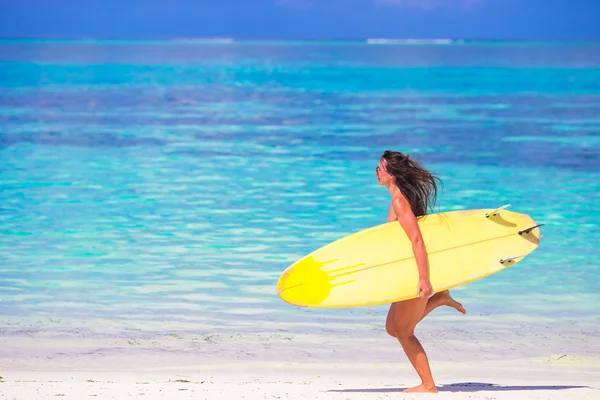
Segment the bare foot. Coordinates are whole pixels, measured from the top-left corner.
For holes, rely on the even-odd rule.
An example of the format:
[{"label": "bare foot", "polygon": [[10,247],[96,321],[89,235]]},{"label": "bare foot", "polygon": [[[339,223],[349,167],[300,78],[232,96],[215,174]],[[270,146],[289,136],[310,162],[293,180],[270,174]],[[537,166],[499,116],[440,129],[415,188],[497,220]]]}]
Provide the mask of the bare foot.
[{"label": "bare foot", "polygon": [[454,308],[463,314],[466,314],[466,311],[462,305],[462,304],[454,300],[450,295],[449,291],[447,290],[438,293],[436,294],[440,297],[439,301],[444,305]]},{"label": "bare foot", "polygon": [[438,393],[437,389],[435,385],[431,386],[426,386],[422,383],[421,385],[411,388],[403,390],[404,393],[417,393],[421,392],[426,393]]}]

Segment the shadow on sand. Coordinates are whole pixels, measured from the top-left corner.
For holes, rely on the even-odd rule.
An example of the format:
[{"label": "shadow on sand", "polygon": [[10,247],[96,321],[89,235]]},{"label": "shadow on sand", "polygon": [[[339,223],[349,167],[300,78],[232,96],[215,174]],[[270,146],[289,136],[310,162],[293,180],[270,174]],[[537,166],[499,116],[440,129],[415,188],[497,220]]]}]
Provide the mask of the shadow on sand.
[{"label": "shadow on sand", "polygon": [[[468,392],[491,391],[526,391],[549,390],[561,390],[568,389],[587,388],[587,386],[562,386],[558,385],[538,386],[509,386],[497,385],[489,383],[473,382],[465,382],[463,383],[457,383],[438,386],[438,392]],[[375,388],[330,390],[327,392],[344,392],[349,393],[354,392],[361,393],[387,393],[400,392],[407,388],[401,387],[394,388]]]}]

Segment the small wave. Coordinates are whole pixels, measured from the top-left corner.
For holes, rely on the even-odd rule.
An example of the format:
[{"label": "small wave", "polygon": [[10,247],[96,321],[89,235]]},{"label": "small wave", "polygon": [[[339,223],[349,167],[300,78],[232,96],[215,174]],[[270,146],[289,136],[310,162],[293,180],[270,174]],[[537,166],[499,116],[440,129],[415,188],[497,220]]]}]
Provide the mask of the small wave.
[{"label": "small wave", "polygon": [[388,44],[386,45],[395,44],[445,44],[464,43],[464,40],[455,40],[447,38],[430,39],[412,38],[403,39],[385,38],[370,38],[366,39],[366,44]]},{"label": "small wave", "polygon": [[234,43],[236,39],[227,37],[222,38],[220,37],[216,37],[214,38],[179,38],[175,39],[176,42],[191,43],[204,43],[225,44]]}]

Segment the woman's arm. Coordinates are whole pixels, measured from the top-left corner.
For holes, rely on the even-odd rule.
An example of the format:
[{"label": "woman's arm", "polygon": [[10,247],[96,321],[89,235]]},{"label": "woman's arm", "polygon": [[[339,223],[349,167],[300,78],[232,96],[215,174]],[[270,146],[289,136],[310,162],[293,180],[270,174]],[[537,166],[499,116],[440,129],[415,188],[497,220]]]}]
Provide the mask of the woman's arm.
[{"label": "woman's arm", "polygon": [[411,241],[413,251],[417,264],[419,275],[419,283],[417,291],[419,297],[429,297],[432,293],[432,288],[429,278],[428,261],[424,243],[417,220],[413,212],[407,199],[402,195],[396,195],[392,201],[392,206],[395,213],[400,224]]}]

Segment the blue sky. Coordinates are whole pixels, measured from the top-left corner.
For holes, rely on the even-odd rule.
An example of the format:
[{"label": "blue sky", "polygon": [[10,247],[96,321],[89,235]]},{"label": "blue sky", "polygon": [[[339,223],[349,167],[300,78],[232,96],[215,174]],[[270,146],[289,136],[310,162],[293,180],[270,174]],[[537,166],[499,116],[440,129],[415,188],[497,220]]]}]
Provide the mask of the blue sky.
[{"label": "blue sky", "polygon": [[505,39],[600,39],[600,0],[273,0],[21,0],[0,0],[0,37],[83,37],[120,38],[153,37],[206,37],[332,39],[379,37]]}]

